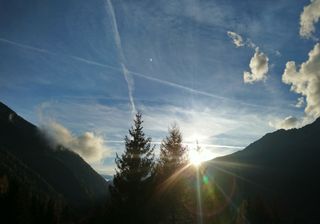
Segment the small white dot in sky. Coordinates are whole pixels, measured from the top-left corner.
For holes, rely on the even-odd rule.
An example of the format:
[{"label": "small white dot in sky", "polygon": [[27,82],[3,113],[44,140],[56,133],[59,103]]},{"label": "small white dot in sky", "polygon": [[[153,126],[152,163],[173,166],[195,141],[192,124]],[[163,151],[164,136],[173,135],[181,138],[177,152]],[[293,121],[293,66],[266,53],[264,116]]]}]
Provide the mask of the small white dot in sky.
[{"label": "small white dot in sky", "polygon": [[154,60],[151,58],[149,58],[149,61],[152,62]]}]

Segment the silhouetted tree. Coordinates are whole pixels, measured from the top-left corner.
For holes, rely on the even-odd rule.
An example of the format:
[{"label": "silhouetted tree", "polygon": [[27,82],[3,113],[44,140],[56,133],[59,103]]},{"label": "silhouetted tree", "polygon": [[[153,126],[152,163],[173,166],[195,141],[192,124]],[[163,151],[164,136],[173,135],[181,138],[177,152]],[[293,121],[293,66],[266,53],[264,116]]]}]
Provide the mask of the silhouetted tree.
[{"label": "silhouetted tree", "polygon": [[125,152],[119,157],[117,154],[115,161],[117,166],[116,173],[113,180],[113,184],[110,188],[112,198],[113,208],[112,213],[116,215],[114,222],[119,223],[146,223],[146,214],[148,210],[147,204],[152,190],[151,185],[154,173],[154,146],[151,146],[151,138],[144,135],[142,124],[143,122],[141,113],[137,113],[134,120],[134,126],[129,131],[129,136],[125,136]]},{"label": "silhouetted tree", "polygon": [[183,175],[186,168],[187,163],[186,148],[182,143],[182,135],[177,125],[173,125],[169,130],[169,134],[162,142],[160,148],[160,157],[157,169],[157,192],[156,192],[158,200],[158,210],[160,218],[163,221],[172,223],[176,223],[178,219],[182,219],[182,211],[184,207],[183,204],[183,196],[185,189],[184,184],[184,180]]},{"label": "silhouetted tree", "polygon": [[187,159],[186,152],[187,148],[186,147],[182,145],[182,135],[180,130],[176,124],[175,124],[170,128],[169,129],[169,134],[162,142],[160,148],[160,156],[159,165],[161,169],[162,172],[172,173],[172,171],[175,171],[182,166],[183,166],[187,163]]}]

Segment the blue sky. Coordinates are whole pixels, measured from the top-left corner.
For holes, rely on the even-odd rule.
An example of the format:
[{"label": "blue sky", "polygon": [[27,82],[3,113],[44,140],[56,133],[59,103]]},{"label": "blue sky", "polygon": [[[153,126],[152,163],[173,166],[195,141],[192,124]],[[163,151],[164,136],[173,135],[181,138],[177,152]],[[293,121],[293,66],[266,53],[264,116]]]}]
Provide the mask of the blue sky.
[{"label": "blue sky", "polygon": [[[309,60],[307,55],[316,45],[319,35],[319,24],[314,22],[314,32],[306,37],[301,34],[301,15],[305,7],[312,3],[308,0],[233,1],[227,0],[198,1],[194,0],[147,1],[103,0],[58,0],[54,1],[32,0],[27,2],[18,0],[0,0],[0,100],[5,103],[26,119],[42,127],[52,127],[48,123],[56,123],[67,130],[74,139],[89,131],[104,141],[100,149],[104,151],[101,158],[90,163],[101,173],[113,173],[115,151],[121,153],[124,148],[122,141],[131,125],[134,108],[143,112],[145,121],[145,131],[157,144],[166,135],[169,125],[175,122],[179,125],[189,146],[197,140],[203,148],[218,156],[238,150],[267,133],[286,125],[283,120],[294,121],[297,126],[304,124],[306,117],[315,119],[317,111],[310,117],[311,112],[304,110],[312,103],[307,91],[290,91],[291,86],[295,85],[291,79],[285,84],[282,80],[287,61],[295,61],[298,69],[300,64]],[[262,76],[251,83],[245,82],[243,74],[247,71],[254,76],[255,51],[267,64],[267,72],[256,71]],[[242,37],[242,46],[236,46],[227,32],[234,32]],[[295,106],[300,96],[307,98],[304,105]],[[312,14],[306,11],[306,18]]]}]

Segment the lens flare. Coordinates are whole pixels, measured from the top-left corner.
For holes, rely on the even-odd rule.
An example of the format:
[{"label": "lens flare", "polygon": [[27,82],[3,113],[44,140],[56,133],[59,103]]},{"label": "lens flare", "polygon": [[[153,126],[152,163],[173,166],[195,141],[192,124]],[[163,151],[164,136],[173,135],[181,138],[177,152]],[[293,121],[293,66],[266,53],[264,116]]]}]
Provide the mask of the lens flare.
[{"label": "lens flare", "polygon": [[189,156],[190,163],[197,167],[198,166],[203,162],[202,160],[199,152],[194,150],[195,151],[190,151]]},{"label": "lens flare", "polygon": [[207,150],[203,150],[199,151],[195,150],[191,150],[190,152],[189,150],[189,159],[190,163],[196,167],[198,167],[204,162],[213,159],[214,157],[213,153],[212,153]]}]

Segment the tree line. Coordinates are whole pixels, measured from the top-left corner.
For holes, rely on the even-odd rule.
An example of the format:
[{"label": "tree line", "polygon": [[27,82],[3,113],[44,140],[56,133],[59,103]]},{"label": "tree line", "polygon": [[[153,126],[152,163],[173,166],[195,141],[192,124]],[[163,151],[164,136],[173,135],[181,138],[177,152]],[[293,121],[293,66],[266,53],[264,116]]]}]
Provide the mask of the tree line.
[{"label": "tree line", "polygon": [[[244,224],[249,223],[282,223],[276,221],[278,215],[268,208],[264,201],[256,198],[243,199],[234,197],[235,201],[231,202],[230,198],[207,171],[205,165],[197,167],[191,166],[188,157],[188,149],[183,143],[183,137],[178,126],[173,124],[169,129],[167,136],[163,139],[160,145],[159,155],[156,155],[155,147],[152,143],[152,139],[146,135],[143,129],[142,113],[136,113],[132,127],[129,129],[129,133],[125,138],[125,151],[120,155],[116,155],[115,162],[117,167],[113,180],[109,185],[110,196],[104,205],[93,208],[91,212],[87,210],[75,211],[65,200],[54,192],[43,192],[36,182],[28,181],[26,171],[6,150],[0,150],[0,217],[1,223],[126,223],[156,224],[205,223],[217,224],[228,223]],[[231,179],[222,174],[221,178],[226,186],[234,186]],[[5,165],[9,163],[13,164],[9,168]],[[236,192],[240,196],[242,192]]]},{"label": "tree line", "polygon": [[114,222],[121,223],[159,223],[171,220],[174,224],[179,217],[181,198],[184,190],[182,186],[180,175],[176,175],[176,178],[170,178],[178,171],[187,165],[186,147],[182,145],[182,136],[179,128],[175,125],[170,128],[168,136],[161,142],[159,159],[156,159],[155,152],[155,147],[151,142],[151,138],[146,136],[143,130],[143,123],[141,113],[137,113],[134,120],[134,124],[129,131],[129,135],[125,136],[125,152],[121,155],[117,154],[115,160],[117,167],[110,190],[111,195],[110,216]]},{"label": "tree line", "polygon": [[[125,136],[125,150],[123,154],[117,155],[115,161],[117,168],[110,188],[111,198],[108,211],[108,219],[113,223],[196,223],[205,219],[199,210],[199,205],[198,196],[199,191],[207,192],[205,188],[204,184],[197,182],[196,169],[190,165],[188,160],[187,149],[183,144],[183,138],[180,130],[177,125],[172,125],[169,129],[168,134],[162,141],[160,145],[160,154],[156,160],[155,151],[155,146],[152,145],[151,138],[146,136],[143,129],[142,113],[137,113],[134,120],[134,124],[129,131],[129,135]],[[221,196],[218,192],[215,192],[216,200],[220,200]],[[203,195],[207,198],[214,198],[209,195]],[[210,186],[211,191],[215,186]]]}]

